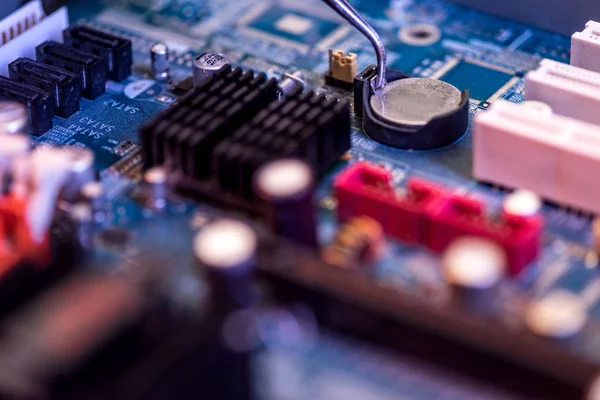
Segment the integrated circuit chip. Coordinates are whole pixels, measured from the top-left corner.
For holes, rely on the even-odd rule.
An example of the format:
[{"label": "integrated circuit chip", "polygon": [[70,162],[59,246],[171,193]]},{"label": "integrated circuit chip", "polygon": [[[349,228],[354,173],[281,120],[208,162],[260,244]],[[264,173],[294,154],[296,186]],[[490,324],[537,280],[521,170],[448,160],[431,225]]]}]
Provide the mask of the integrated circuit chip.
[{"label": "integrated circuit chip", "polygon": [[310,8],[296,2],[284,2],[275,5],[261,4],[254,8],[242,19],[240,29],[249,34],[287,46],[294,47],[300,51],[307,52],[312,48],[327,49],[335,42],[343,37],[350,31],[350,27],[328,10],[323,10],[318,7]]},{"label": "integrated circuit chip", "polygon": [[461,90],[469,89],[471,98],[480,102],[486,101],[491,103],[498,98],[518,82],[519,78],[515,76],[512,71],[473,60],[460,60],[456,62],[440,76],[435,77],[455,86]]}]

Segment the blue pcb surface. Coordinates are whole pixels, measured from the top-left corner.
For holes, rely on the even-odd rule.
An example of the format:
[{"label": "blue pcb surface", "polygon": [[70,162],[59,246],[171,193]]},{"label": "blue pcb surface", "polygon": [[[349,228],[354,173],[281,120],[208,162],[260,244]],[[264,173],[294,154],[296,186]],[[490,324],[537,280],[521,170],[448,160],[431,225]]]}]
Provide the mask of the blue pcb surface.
[{"label": "blue pcb surface", "polygon": [[[159,216],[143,212],[129,197],[130,182],[113,163],[125,163],[129,171],[140,162],[135,158],[138,126],[175,100],[167,85],[154,82],[149,76],[149,46],[156,42],[166,42],[173,53],[173,80],[189,76],[193,56],[209,49],[228,53],[233,63],[279,78],[286,72],[302,69],[311,88],[351,102],[351,94],[323,86],[323,74],[328,70],[327,53],[329,46],[357,53],[361,69],[376,61],[368,41],[332,13],[319,0],[163,0],[106,0],[95,4],[81,0],[70,5],[70,18],[132,38],[134,45],[134,76],[121,83],[109,82],[107,93],[95,101],[82,101],[82,110],[67,120],[56,118],[55,128],[37,140],[41,143],[86,145],[94,150],[107,187],[114,195],[108,225],[132,231],[132,240],[125,248],[108,248],[99,242],[95,263],[106,269],[137,260],[135,254],[144,254],[144,260],[176,266],[190,266],[192,235],[214,211],[182,203],[173,204],[168,213]],[[499,98],[517,102],[523,101],[523,73],[535,68],[543,57],[568,63],[570,42],[568,38],[435,0],[362,0],[354,2],[381,34],[389,51],[390,67],[418,76],[441,78],[472,92],[471,114],[482,111]],[[519,397],[426,364],[327,333],[294,342],[275,332],[264,340],[265,350],[258,360],[257,386],[266,400],[325,399],[329,400],[380,399],[426,400],[443,399],[514,399]],[[589,216],[546,204],[544,211],[548,226],[543,257],[513,284],[515,297],[505,299],[507,305],[558,287],[584,294],[592,306],[595,328],[600,320],[600,285],[596,279],[598,260],[589,250]],[[428,152],[409,152],[392,149],[374,142],[363,133],[359,119],[354,121],[351,153],[353,160],[368,160],[389,166],[399,187],[408,176],[419,176],[463,191],[475,193],[487,200],[491,210],[499,208],[505,192],[477,183],[471,177],[471,135],[444,149]],[[421,249],[391,242],[383,261],[374,269],[376,278],[407,290],[425,282],[434,288],[441,285],[437,257]],[[322,242],[330,243],[337,227],[329,183],[344,165],[340,164],[324,181],[319,192]],[[403,28],[422,23],[439,30],[439,38],[427,46],[401,40]],[[600,363],[600,353],[592,332],[571,345],[574,351]],[[182,298],[200,289],[189,286],[185,270],[174,284],[181,288]]]}]

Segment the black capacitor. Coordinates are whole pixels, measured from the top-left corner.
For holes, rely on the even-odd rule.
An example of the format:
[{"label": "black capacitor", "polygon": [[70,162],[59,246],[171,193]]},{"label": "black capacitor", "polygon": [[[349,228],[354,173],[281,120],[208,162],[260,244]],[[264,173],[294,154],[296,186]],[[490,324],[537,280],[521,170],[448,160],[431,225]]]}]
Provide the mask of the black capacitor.
[{"label": "black capacitor", "polygon": [[260,168],[254,176],[254,191],[265,203],[266,216],[269,224],[277,234],[298,244],[315,249],[318,245],[317,236],[316,211],[314,203],[315,186],[314,173],[308,164],[303,161],[292,159],[281,159],[269,163]]},{"label": "black capacitor", "polygon": [[252,278],[257,266],[258,237],[255,231],[246,223],[233,219],[220,219],[206,225],[195,237],[193,246],[196,259],[202,271],[206,273],[216,304],[233,309],[253,305],[257,294],[254,287]]}]

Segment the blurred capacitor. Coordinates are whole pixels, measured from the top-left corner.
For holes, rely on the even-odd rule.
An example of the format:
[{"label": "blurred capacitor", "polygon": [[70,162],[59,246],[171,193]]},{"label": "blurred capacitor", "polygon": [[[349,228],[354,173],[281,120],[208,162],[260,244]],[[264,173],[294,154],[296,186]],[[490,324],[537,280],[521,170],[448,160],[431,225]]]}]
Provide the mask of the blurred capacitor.
[{"label": "blurred capacitor", "polygon": [[88,183],[96,180],[96,171],[94,168],[95,157],[93,152],[89,149],[81,147],[64,147],[63,150],[70,164],[70,172],[69,177],[61,194],[62,198],[67,201],[72,202],[77,201],[81,190],[84,185]]},{"label": "blurred capacitor", "polygon": [[8,133],[12,134],[17,133],[28,133],[28,112],[24,105],[18,102],[10,101],[0,101],[0,133]]},{"label": "blurred capacitor", "polygon": [[168,191],[167,186],[167,173],[165,169],[161,167],[154,167],[145,172],[144,179],[146,202],[146,206],[153,209],[160,210],[165,208],[167,204],[167,195]]},{"label": "blurred capacitor", "polygon": [[30,140],[28,136],[24,135],[4,133],[0,133],[0,193],[8,189],[8,185],[10,184],[11,177],[15,162],[17,158],[25,156],[30,151]]},{"label": "blurred capacitor", "polygon": [[231,219],[222,219],[211,223],[204,227],[196,236],[194,240],[194,252],[199,266],[207,275],[213,289],[213,293],[222,303],[235,308],[247,306],[254,302],[256,295],[252,281],[252,276],[256,268],[258,244],[258,238],[254,230],[248,225],[240,221]]},{"label": "blurred capacitor", "polygon": [[307,163],[294,159],[284,159],[268,163],[257,171],[254,178],[254,188],[256,193],[265,203],[268,222],[277,234],[298,244],[313,248],[318,246],[316,216],[316,208],[314,204],[315,188],[313,171]]},{"label": "blurred capacitor", "polygon": [[80,194],[80,201],[89,205],[92,211],[94,221],[99,223],[103,222],[106,218],[107,206],[105,189],[102,183],[95,181],[85,184],[82,188]]},{"label": "blurred capacitor", "polygon": [[532,300],[525,313],[525,323],[531,332],[543,337],[550,339],[566,339],[576,335],[583,329],[589,318],[589,312],[588,305],[583,297],[574,293],[562,290],[555,290],[537,299]]},{"label": "blurred capacitor", "polygon": [[93,244],[93,230],[94,216],[92,208],[88,203],[75,203],[69,211],[69,216],[73,225],[76,238],[81,246],[85,249],[90,249]]},{"label": "blurred capacitor", "polygon": [[442,274],[445,280],[453,289],[456,300],[467,307],[478,311],[487,309],[494,299],[495,290],[500,281],[504,278],[507,267],[507,260],[504,250],[498,245],[488,240],[477,237],[463,237],[454,241],[448,248],[444,254],[442,262]]}]

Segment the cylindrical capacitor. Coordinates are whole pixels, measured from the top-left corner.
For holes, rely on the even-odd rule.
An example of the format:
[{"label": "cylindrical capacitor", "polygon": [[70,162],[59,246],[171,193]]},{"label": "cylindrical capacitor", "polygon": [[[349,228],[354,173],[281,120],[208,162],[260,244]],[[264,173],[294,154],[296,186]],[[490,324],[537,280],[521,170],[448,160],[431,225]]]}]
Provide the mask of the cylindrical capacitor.
[{"label": "cylindrical capacitor", "polygon": [[146,206],[153,209],[160,210],[165,208],[167,204],[167,171],[162,167],[154,167],[145,172],[144,177]]},{"label": "cylindrical capacitor", "polygon": [[254,191],[265,203],[267,214],[267,218],[274,231],[283,237],[303,246],[314,248],[318,246],[317,234],[316,211],[314,203],[315,188],[313,172],[308,164],[302,161],[294,159],[282,159],[267,164],[258,170],[254,177]]},{"label": "cylindrical capacitor", "polygon": [[560,340],[571,338],[577,334],[583,329],[589,318],[589,309],[586,300],[580,295],[570,292],[562,290],[555,290],[538,299],[532,300],[525,313],[525,323],[531,332],[546,338]]},{"label": "cylindrical capacitor", "polygon": [[445,252],[442,262],[442,273],[445,281],[452,286],[455,300],[462,305],[475,311],[487,310],[494,298],[494,292],[499,282],[504,278],[507,266],[507,260],[504,250],[498,245],[485,239],[476,237],[461,237],[454,241]]},{"label": "cylindrical capacitor", "polygon": [[503,204],[503,211],[507,214],[526,218],[534,216],[539,212],[542,206],[542,201],[537,194],[526,190],[519,190],[507,196]]},{"label": "cylindrical capacitor", "polygon": [[69,209],[69,216],[73,225],[76,236],[79,243],[84,249],[90,249],[93,244],[93,226],[94,220],[93,211],[90,205],[85,203],[76,203]]},{"label": "cylindrical capacitor", "polygon": [[80,194],[80,201],[89,205],[92,211],[94,221],[98,223],[104,222],[106,218],[107,206],[105,190],[103,185],[100,182],[95,181],[85,184],[82,188]]},{"label": "cylindrical capacitor", "polygon": [[150,52],[152,72],[154,79],[160,81],[164,81],[168,80],[170,71],[169,56],[169,50],[166,44],[162,43],[156,43],[150,48]]},{"label": "cylindrical capacitor", "polygon": [[30,146],[30,140],[28,136],[16,134],[0,133],[0,193],[5,191],[10,183],[11,173],[16,159],[25,155],[29,152]]},{"label": "cylindrical capacitor", "polygon": [[196,236],[194,240],[194,251],[198,264],[207,275],[213,290],[213,294],[221,304],[234,308],[249,306],[254,302],[256,295],[252,280],[252,276],[256,268],[258,243],[258,237],[254,230],[248,225],[240,221],[231,219],[222,219],[211,223],[204,227]]},{"label": "cylindrical capacitor", "polygon": [[197,87],[202,84],[205,80],[209,78],[224,67],[230,64],[230,60],[227,55],[214,52],[206,52],[194,58],[193,63],[193,69],[194,85]]},{"label": "cylindrical capacitor", "polygon": [[285,97],[295,93],[301,93],[304,89],[304,75],[301,71],[297,71],[293,73],[285,73],[281,81],[278,86],[280,96]]},{"label": "cylindrical capacitor", "polygon": [[71,166],[70,171],[70,175],[62,191],[61,196],[64,200],[71,202],[77,201],[81,190],[84,185],[88,183],[96,180],[96,171],[94,168],[95,157],[93,152],[87,148],[77,147],[65,147],[63,149],[69,160]]},{"label": "cylindrical capacitor", "polygon": [[7,133],[11,134],[18,133],[28,133],[28,113],[24,105],[18,102],[10,101],[0,101],[0,133]]}]

